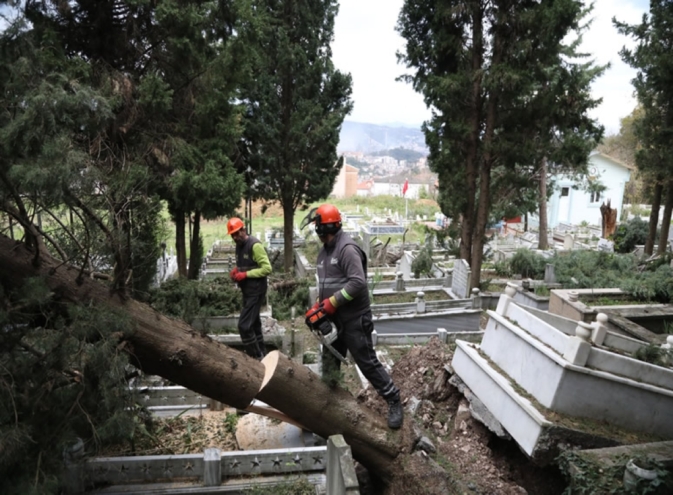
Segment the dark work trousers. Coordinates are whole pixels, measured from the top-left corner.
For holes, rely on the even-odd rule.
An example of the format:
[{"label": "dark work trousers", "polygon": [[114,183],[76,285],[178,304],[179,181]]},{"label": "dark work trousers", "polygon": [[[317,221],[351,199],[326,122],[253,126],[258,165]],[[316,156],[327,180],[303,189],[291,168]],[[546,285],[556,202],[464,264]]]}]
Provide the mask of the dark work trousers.
[{"label": "dark work trousers", "polygon": [[262,357],[266,354],[264,345],[260,313],[263,302],[267,294],[263,293],[258,295],[243,295],[243,305],[238,322],[238,329],[246,353],[250,356],[258,359]]},{"label": "dark work trousers", "polygon": [[[345,322],[336,322],[338,329],[338,337],[331,346],[345,358],[346,350],[350,352],[355,362],[365,377],[372,385],[380,396],[387,400],[399,397],[399,390],[394,384],[390,376],[378,359],[372,343],[371,335],[374,329],[372,314],[370,311],[352,320]],[[340,368],[341,362],[323,345],[322,356],[323,375],[329,376]]]}]

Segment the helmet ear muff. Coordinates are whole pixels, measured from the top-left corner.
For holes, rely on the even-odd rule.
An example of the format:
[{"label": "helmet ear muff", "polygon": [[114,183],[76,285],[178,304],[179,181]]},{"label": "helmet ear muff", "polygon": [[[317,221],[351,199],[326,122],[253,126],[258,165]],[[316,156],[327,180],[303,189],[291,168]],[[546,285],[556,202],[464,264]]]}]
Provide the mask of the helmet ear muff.
[{"label": "helmet ear muff", "polygon": [[336,234],[340,230],[342,225],[341,222],[327,223],[323,224],[316,222],[315,230],[317,235],[322,236],[330,234]]}]

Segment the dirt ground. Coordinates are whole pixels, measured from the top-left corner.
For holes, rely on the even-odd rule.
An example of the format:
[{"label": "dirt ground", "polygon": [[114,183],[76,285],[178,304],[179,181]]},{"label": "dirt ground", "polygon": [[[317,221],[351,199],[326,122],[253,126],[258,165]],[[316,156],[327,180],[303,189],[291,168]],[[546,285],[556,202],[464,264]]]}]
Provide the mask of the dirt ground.
[{"label": "dirt ground", "polygon": [[[451,375],[444,367],[452,360],[452,350],[434,337],[427,345],[413,347],[395,362],[392,372],[393,380],[400,389],[403,400],[408,408],[414,398],[420,401],[415,418],[424,435],[430,438],[438,452],[425,456],[419,452],[414,454],[419,462],[415,463],[418,474],[416,485],[409,484],[414,480],[401,480],[385,489],[374,486],[362,469],[361,483],[364,495],[398,495],[416,493],[447,493],[445,486],[449,486],[452,494],[472,493],[500,495],[530,494],[541,495],[557,495],[562,493],[566,485],[565,479],[556,468],[541,468],[531,463],[514,442],[499,439],[470,416],[468,404],[460,392],[448,382]],[[373,391],[369,390],[360,394],[361,400],[384,415],[387,406]],[[447,474],[438,473],[437,465],[442,467]],[[409,486],[417,486],[418,490],[412,490]]]}]

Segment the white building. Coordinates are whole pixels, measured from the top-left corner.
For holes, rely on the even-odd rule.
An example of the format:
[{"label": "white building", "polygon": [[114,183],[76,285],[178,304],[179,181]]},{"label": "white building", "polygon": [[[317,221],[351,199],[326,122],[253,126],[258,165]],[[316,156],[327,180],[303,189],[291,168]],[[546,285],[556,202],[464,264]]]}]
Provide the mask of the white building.
[{"label": "white building", "polygon": [[560,223],[567,223],[578,225],[584,222],[594,225],[601,225],[602,220],[600,206],[610,200],[610,207],[617,210],[617,218],[621,218],[625,185],[629,181],[632,168],[618,160],[598,152],[593,152],[590,157],[588,167],[589,179],[598,181],[607,188],[602,193],[591,193],[579,188],[577,182],[570,177],[560,176],[554,177],[555,189],[547,205],[548,209],[548,228],[554,228]]}]

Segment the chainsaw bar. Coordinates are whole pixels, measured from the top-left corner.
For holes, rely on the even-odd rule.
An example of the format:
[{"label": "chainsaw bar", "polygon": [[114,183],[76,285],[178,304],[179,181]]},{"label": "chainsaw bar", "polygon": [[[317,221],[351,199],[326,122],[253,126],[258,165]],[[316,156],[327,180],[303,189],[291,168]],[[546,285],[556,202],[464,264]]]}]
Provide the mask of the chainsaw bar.
[{"label": "chainsaw bar", "polygon": [[324,346],[341,362],[347,365],[351,364],[351,361],[347,357],[343,357],[327,340],[322,334],[319,330],[312,330],[312,333],[316,336],[323,346]]}]

